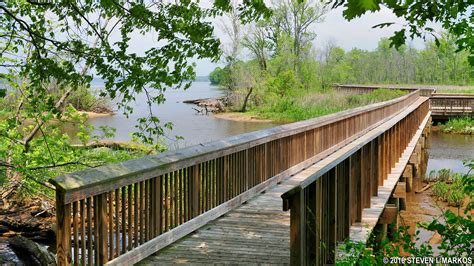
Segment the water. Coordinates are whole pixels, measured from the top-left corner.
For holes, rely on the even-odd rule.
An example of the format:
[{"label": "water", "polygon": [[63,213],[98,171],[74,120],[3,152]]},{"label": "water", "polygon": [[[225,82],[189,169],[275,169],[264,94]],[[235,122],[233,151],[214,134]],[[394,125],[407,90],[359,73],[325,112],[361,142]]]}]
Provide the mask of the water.
[{"label": "water", "polygon": [[[181,103],[185,100],[216,97],[222,96],[225,92],[216,87],[211,86],[209,82],[194,82],[188,90],[169,90],[165,92],[166,103],[152,107],[153,114],[160,119],[162,123],[171,122],[174,124],[173,130],[165,130],[166,137],[162,140],[172,149],[175,149],[197,144],[221,139],[230,136],[275,126],[277,124],[255,122],[233,121],[215,118],[212,114],[208,115],[199,114],[193,109],[195,105]],[[101,117],[90,119],[88,123],[97,128],[103,125],[116,128],[114,140],[121,141],[129,141],[131,138],[131,133],[135,131],[136,119],[142,117],[148,116],[149,110],[146,101],[146,96],[142,93],[131,106],[135,112],[127,118],[119,111],[116,115],[108,117]],[[175,136],[182,136],[184,140],[175,141]],[[100,135],[100,131],[98,130],[93,133]]]},{"label": "water", "polygon": [[446,134],[436,131],[432,131],[430,135],[430,144],[428,150],[429,158],[427,168],[427,175],[432,170],[438,170],[443,168],[447,168],[460,173],[466,173],[469,169],[463,166],[463,160],[474,159],[474,135]]}]

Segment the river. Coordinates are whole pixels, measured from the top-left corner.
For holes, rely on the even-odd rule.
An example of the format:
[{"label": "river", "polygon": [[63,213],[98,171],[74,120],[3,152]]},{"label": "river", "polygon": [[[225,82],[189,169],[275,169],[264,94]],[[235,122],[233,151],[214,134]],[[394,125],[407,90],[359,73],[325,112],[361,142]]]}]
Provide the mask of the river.
[{"label": "river", "polygon": [[466,173],[469,170],[463,166],[463,160],[474,159],[474,135],[447,134],[436,131],[432,131],[429,138],[429,146],[428,150],[429,158],[427,168],[427,175],[432,170],[438,170],[444,168],[450,169],[456,172]]},{"label": "river", "polygon": [[[162,124],[169,122],[173,123],[173,130],[166,130],[163,140],[169,147],[169,149],[175,149],[197,144],[221,139],[230,136],[244,133],[275,126],[273,123],[255,122],[233,121],[216,118],[211,114],[210,115],[200,114],[194,109],[195,105],[181,103],[185,100],[215,97],[223,96],[226,92],[216,87],[210,85],[210,82],[194,82],[188,90],[167,90],[164,94],[166,99],[165,103],[152,107],[153,114],[161,120]],[[127,141],[131,139],[130,134],[136,130],[135,126],[137,118],[148,116],[149,112],[145,94],[139,94],[135,102],[129,105],[135,110],[128,118],[119,111],[113,116],[90,119],[88,123],[92,125],[97,129],[101,126],[108,126],[116,129],[114,140],[123,141]],[[185,139],[176,141],[175,136],[181,136]],[[92,85],[99,86],[101,84],[97,82]],[[99,129],[94,133],[100,135]]]}]

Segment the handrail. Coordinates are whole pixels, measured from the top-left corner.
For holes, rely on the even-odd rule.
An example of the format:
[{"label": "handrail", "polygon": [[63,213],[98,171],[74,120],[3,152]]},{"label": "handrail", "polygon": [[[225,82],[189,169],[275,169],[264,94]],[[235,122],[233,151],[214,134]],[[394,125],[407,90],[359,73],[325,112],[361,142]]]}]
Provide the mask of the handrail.
[{"label": "handrail", "polygon": [[447,99],[474,99],[474,94],[467,94],[449,93],[435,93],[429,98]]},{"label": "handrail", "polygon": [[407,106],[419,99],[419,90],[395,99],[326,116],[244,134],[183,149],[68,174],[49,180],[56,186],[57,238],[57,254],[59,264],[68,264],[72,261],[76,264],[132,263],[189,233],[211,220],[216,218],[282,179],[323,158],[346,143],[400,112]]},{"label": "handrail", "polygon": [[372,85],[342,84],[333,84],[332,86],[335,90],[344,92],[348,92],[352,93],[359,94],[367,93],[380,88],[398,90],[407,91],[411,91],[420,90],[420,95],[423,96],[429,96],[436,92],[436,88],[426,87],[407,87],[388,85],[380,85],[376,86]]},{"label": "handrail", "polygon": [[[182,167],[188,167],[196,164],[250,148],[266,142],[296,134],[343,120],[349,117],[354,116],[399,102],[418,95],[418,91],[413,91],[407,95],[391,100],[360,107],[316,118],[275,127],[242,134],[226,138],[222,140],[205,143],[174,151],[164,152],[157,155],[152,155],[141,158],[89,169],[67,174],[49,180],[57,189],[65,193],[65,202],[69,203],[84,197],[97,195],[107,190],[102,185],[111,183],[115,187],[128,185],[157,175],[176,170]],[[122,179],[126,179],[131,176],[135,176],[134,179],[123,182]]]},{"label": "handrail", "polygon": [[[323,265],[336,263],[336,245],[348,239],[351,234],[357,235],[356,231],[352,232],[351,226],[356,224],[360,228],[360,223],[375,224],[389,197],[392,193],[399,175],[385,182],[390,174],[404,172],[396,168],[396,164],[404,154],[407,147],[417,142],[417,132],[424,128],[430,116],[428,97],[423,97],[418,100],[376,128],[305,170],[307,173],[298,178],[292,188],[281,195],[284,211],[290,210],[290,265]],[[362,218],[362,213],[367,207],[371,216]],[[366,236],[373,228],[363,227],[362,231]],[[373,196],[380,196],[372,203]],[[376,209],[371,209],[371,205],[375,205]]]}]

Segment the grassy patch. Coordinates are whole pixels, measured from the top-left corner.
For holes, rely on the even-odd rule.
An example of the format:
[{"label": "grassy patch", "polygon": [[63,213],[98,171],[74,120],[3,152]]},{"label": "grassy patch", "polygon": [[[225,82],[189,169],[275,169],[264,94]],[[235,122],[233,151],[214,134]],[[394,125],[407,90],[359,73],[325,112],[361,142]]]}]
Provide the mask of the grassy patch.
[{"label": "grassy patch", "polygon": [[267,95],[260,105],[253,106],[249,112],[261,118],[269,119],[281,122],[290,122],[303,120],[326,115],[353,108],[396,98],[405,94],[405,92],[399,90],[383,89],[377,89],[370,93],[358,95],[349,95],[332,91],[322,92],[315,91],[311,92],[305,91],[284,96],[271,95]]},{"label": "grassy patch", "polygon": [[[449,206],[462,207],[464,200],[467,196],[464,192],[464,185],[462,179],[462,174],[452,172],[452,170],[448,169],[443,169],[436,171],[434,170],[429,173],[429,179],[436,182],[432,186],[433,195],[439,200],[447,202]],[[470,176],[474,178],[474,174]]]},{"label": "grassy patch", "polygon": [[474,134],[474,119],[470,117],[460,117],[462,118],[457,118],[451,119],[445,124],[440,126],[440,128],[441,132],[446,133],[467,134]]}]

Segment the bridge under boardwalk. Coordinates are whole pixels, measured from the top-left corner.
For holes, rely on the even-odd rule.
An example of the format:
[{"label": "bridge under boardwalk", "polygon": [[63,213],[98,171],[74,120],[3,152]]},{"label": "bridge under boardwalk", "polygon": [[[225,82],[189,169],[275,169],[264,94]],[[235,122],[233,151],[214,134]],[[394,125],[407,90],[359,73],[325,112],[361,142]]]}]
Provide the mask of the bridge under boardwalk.
[{"label": "bridge under boardwalk", "polygon": [[77,264],[83,265],[106,264],[206,264],[219,263],[242,264],[314,264],[319,265],[335,262],[337,243],[350,239],[364,242],[377,224],[393,223],[393,211],[400,209],[398,202],[410,182],[404,179],[406,165],[412,162],[414,170],[420,153],[418,140],[423,139],[430,119],[429,99],[416,90],[399,98],[327,116],[245,134],[193,147],[65,175],[50,181],[57,187],[57,257],[60,265]]}]

